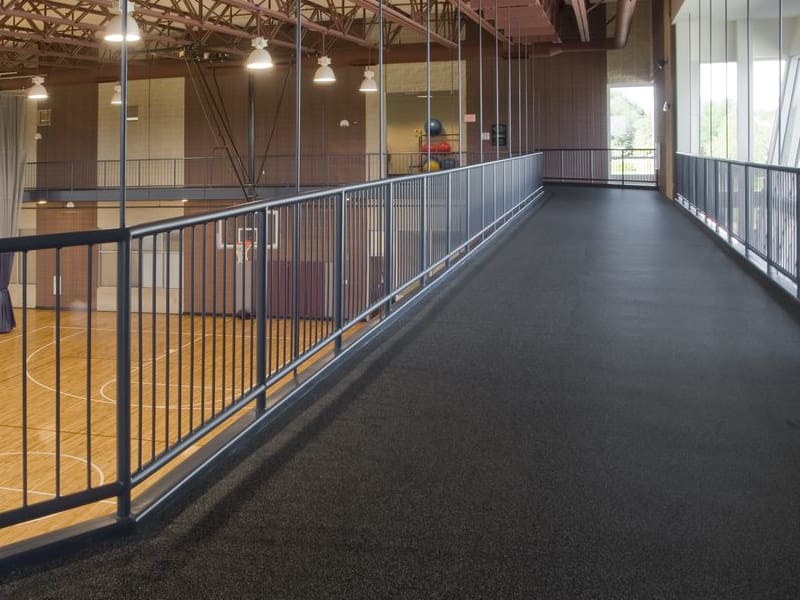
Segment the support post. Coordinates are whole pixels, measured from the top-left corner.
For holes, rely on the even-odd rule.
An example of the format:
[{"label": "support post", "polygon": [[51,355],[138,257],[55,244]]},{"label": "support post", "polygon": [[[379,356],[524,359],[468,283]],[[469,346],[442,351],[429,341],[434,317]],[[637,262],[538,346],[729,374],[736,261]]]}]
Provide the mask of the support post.
[{"label": "support post", "polygon": [[[121,485],[121,489],[117,498],[117,519],[128,520],[131,514],[131,479],[130,446],[131,441],[130,382],[130,239],[127,230],[117,245],[117,361],[116,365],[117,389],[116,417],[117,421],[117,478]],[[119,225],[122,230],[126,227],[126,208],[127,194],[126,173],[127,117],[128,84],[127,45],[124,41],[121,45],[120,82],[121,107],[120,116],[120,173],[119,178],[120,192]],[[127,2],[121,2],[121,17],[123,41],[127,36],[127,26],[128,6]]]}]

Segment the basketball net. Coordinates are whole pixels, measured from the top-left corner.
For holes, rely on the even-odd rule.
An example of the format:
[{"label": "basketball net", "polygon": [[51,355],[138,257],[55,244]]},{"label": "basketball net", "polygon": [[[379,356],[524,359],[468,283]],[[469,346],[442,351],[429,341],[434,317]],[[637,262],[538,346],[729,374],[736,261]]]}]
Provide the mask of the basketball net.
[{"label": "basketball net", "polygon": [[250,260],[250,254],[252,246],[252,240],[246,240],[243,242],[238,242],[235,244],[235,248],[237,260],[237,265],[242,263]]}]

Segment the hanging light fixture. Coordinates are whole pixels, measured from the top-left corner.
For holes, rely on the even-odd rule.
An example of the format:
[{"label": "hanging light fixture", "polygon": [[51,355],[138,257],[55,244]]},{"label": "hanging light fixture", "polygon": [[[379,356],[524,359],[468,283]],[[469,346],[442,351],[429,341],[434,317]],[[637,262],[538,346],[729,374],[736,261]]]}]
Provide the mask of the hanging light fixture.
[{"label": "hanging light fixture", "polygon": [[368,67],[364,70],[364,78],[360,86],[359,91],[367,93],[378,92],[378,87],[377,82],[374,77],[375,77],[375,73]]},{"label": "hanging light fixture", "polygon": [[269,41],[260,36],[252,39],[251,44],[254,49],[248,57],[246,67],[251,70],[263,70],[273,68],[273,61],[270,53],[266,49]]},{"label": "hanging light fixture", "polygon": [[124,41],[128,43],[140,41],[141,37],[138,25],[132,15],[135,8],[134,2],[127,1],[126,34],[123,41],[122,4],[125,0],[120,0],[120,7],[118,12],[109,22],[103,35],[105,41],[112,43],[120,43]]},{"label": "hanging light fixture", "polygon": [[48,93],[43,84],[44,82],[44,77],[36,75],[32,77],[32,81],[33,85],[27,90],[27,97],[32,100],[36,101],[46,99],[48,98]]},{"label": "hanging light fixture", "polygon": [[336,81],[335,75],[330,65],[332,60],[327,56],[321,56],[318,60],[319,66],[316,71],[313,80],[316,83],[331,83]]},{"label": "hanging light fixture", "polygon": [[121,92],[121,85],[114,85],[114,92],[111,99],[110,104],[113,105],[122,105]]}]

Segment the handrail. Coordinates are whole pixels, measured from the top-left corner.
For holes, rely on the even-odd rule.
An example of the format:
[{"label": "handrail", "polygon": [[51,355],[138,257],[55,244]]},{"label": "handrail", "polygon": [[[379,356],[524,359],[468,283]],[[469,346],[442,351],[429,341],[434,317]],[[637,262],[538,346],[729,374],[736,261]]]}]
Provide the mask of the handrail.
[{"label": "handrail", "polygon": [[800,167],[796,167],[769,163],[764,163],[719,157],[712,157],[696,154],[680,152],[676,152],[676,156],[681,156],[691,158],[724,162],[730,164],[753,167],[797,173],[800,173]]},{"label": "handrail", "polygon": [[[91,468],[78,477],[58,478],[51,497],[33,502],[27,498],[29,483],[17,482],[23,491],[18,506],[0,508],[0,525],[10,525],[61,512],[103,498],[117,498],[120,523],[132,518],[128,500],[133,490],[156,477],[189,476],[166,468],[207,434],[236,436],[235,428],[219,430],[252,407],[250,425],[274,418],[314,376],[386,325],[417,297],[513,220],[541,196],[542,154],[530,154],[444,171],[410,175],[308,193],[278,200],[265,200],[125,228],[0,239],[0,254],[13,253],[21,268],[19,319],[21,346],[4,346],[4,358],[19,365],[18,380],[28,382],[27,359],[38,333],[57,352],[53,383],[45,393],[59,416],[67,400],[75,422],[85,423],[87,441],[97,435],[115,438],[117,457],[131,457],[121,473],[107,465],[106,486],[96,482]],[[117,314],[112,336],[91,332],[99,316],[96,285],[115,286]],[[46,285],[34,296],[48,302],[51,273],[53,326],[32,328],[30,285]],[[87,373],[84,387],[64,386],[59,361],[80,360],[74,371]],[[93,402],[115,404],[115,428],[108,432],[91,410]],[[77,267],[89,275],[74,299],[68,299],[61,283]],[[93,370],[93,357],[102,352],[105,363],[116,363],[115,377],[107,381]],[[27,411],[22,424],[23,438],[37,427],[34,411]],[[190,474],[215,453],[192,452]],[[22,443],[20,474],[36,455]],[[111,284],[97,281],[113,264],[119,267]],[[27,384],[21,384],[20,398],[5,399],[28,407]],[[37,273],[32,277],[27,271],[31,251],[36,251]],[[88,441],[79,460],[95,464]],[[70,353],[62,357],[58,348],[69,337]],[[59,463],[64,451],[57,444],[50,449]],[[293,380],[288,392],[278,389],[288,375]],[[163,482],[164,494],[181,480]],[[247,239],[249,252],[234,244]],[[112,345],[123,360],[112,361]],[[117,244],[98,253],[97,245]],[[69,332],[62,331],[62,319],[69,321]]]},{"label": "handrail", "polygon": [[585,182],[616,186],[628,186],[632,185],[653,187],[657,186],[658,166],[658,148],[545,148],[540,150],[543,156],[543,179],[548,182],[580,183]]},{"label": "handrail", "polygon": [[675,198],[681,206],[700,221],[782,289],[800,300],[800,169],[792,167],[676,153]]},{"label": "handrail", "polygon": [[[227,158],[223,156],[182,157],[127,159],[126,164],[127,185],[131,189],[238,188],[240,183]],[[335,187],[345,184],[376,181],[380,178],[380,160],[386,159],[393,177],[423,170],[424,155],[417,151],[393,152],[383,158],[380,153],[306,153],[301,155],[301,185]],[[115,159],[103,159],[94,161],[46,161],[26,163],[24,190],[31,191],[67,190],[72,191],[116,189],[119,183],[120,161]],[[256,157],[257,162],[264,161],[267,169],[258,179],[256,188],[293,186],[297,183],[284,166],[295,163],[294,154],[272,154]],[[464,166],[478,162],[476,155],[463,151],[446,153],[453,161]],[[503,152],[502,156],[507,159],[509,152]]]}]

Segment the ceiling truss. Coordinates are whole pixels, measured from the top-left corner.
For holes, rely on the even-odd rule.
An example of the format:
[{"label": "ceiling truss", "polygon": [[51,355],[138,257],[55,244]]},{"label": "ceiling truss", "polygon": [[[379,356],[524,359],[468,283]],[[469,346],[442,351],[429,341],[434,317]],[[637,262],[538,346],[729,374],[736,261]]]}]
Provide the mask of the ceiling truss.
[{"label": "ceiling truss", "polygon": [[[383,9],[385,46],[393,45],[404,29],[425,36],[429,10],[431,43],[449,48],[455,48],[462,31],[459,9],[463,19],[472,20],[502,41],[523,31],[549,41],[554,40],[553,14],[561,0],[482,0],[483,13],[478,12],[476,0],[397,0],[301,0],[301,50],[307,54],[320,54],[338,45],[377,49],[377,14]],[[250,40],[258,35],[269,38],[271,48],[285,48],[292,53],[296,47],[295,32],[297,0],[137,0],[134,14],[144,40],[129,49],[131,60],[162,56],[206,56],[211,53],[241,61],[251,50]],[[119,49],[104,43],[101,38],[102,32],[117,10],[118,0],[0,0],[0,71],[26,74],[57,69],[91,69],[102,63],[110,64],[119,61]]]}]

